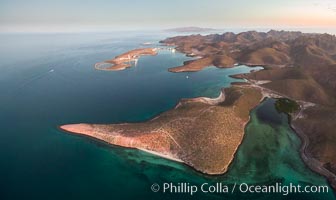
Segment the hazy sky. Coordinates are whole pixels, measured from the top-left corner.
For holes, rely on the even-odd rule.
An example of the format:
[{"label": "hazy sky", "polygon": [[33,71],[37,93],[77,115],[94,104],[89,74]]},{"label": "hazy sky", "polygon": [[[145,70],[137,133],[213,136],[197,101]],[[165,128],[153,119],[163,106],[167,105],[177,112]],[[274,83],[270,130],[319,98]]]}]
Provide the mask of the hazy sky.
[{"label": "hazy sky", "polygon": [[82,30],[126,29],[167,28],[185,26],[196,26],[220,28],[233,27],[265,27],[270,28],[293,27],[327,27],[332,28],[336,27],[336,0],[226,0],[0,0],[0,31],[44,31],[67,30],[71,31]]}]

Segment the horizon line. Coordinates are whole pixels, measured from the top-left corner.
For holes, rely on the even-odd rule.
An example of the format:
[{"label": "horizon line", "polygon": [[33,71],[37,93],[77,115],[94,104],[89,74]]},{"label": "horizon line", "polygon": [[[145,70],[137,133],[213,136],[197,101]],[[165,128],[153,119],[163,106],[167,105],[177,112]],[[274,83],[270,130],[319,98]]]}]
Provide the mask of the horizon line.
[{"label": "horizon line", "polygon": [[[119,28],[97,29],[89,29],[59,30],[61,31],[55,30],[42,30],[44,31],[38,30],[0,30],[0,34],[22,34],[26,33],[37,34],[48,34],[46,33],[55,34],[60,34],[65,33],[63,34],[80,33],[98,33],[121,32],[135,32],[139,31],[146,32],[154,31],[159,32],[157,31],[168,32],[167,29],[182,28],[192,27],[203,28],[209,28],[214,29],[208,31],[200,32],[194,31],[196,32],[175,32],[178,33],[207,33],[214,32],[212,33],[221,32],[243,32],[250,31],[267,32],[271,30],[284,31],[299,31],[305,33],[321,33],[336,34],[336,27],[289,27],[291,26],[285,27],[262,27],[264,26],[229,27],[224,28],[218,27],[219,28],[213,27],[189,26],[175,26],[177,27],[157,28],[143,28],[127,29]],[[175,31],[170,31],[171,33]]]}]

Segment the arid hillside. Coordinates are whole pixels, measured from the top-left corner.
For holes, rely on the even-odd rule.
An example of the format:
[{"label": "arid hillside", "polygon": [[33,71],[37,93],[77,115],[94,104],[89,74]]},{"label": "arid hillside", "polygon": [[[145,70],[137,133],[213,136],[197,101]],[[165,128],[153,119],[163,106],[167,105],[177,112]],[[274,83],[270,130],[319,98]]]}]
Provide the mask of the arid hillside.
[{"label": "arid hillside", "polygon": [[[261,65],[265,67],[265,70],[234,76],[258,82],[259,87],[263,87],[294,100],[300,101],[313,106],[302,109],[299,117],[292,120],[292,122],[296,129],[305,135],[300,137],[308,144],[304,151],[311,160],[317,160],[321,165],[319,172],[328,177],[329,181],[336,187],[336,131],[336,62],[336,36],[327,34],[310,34],[298,32],[280,31],[271,30],[267,33],[252,31],[245,32],[237,34],[229,32],[222,34],[215,34],[206,36],[196,35],[169,38],[160,42],[170,45],[176,45],[178,50],[191,56],[198,56],[202,58],[185,63],[185,65],[170,69],[170,71],[177,72],[187,71],[196,69],[200,70],[207,66],[226,67],[233,67],[235,62],[252,66]],[[220,62],[216,62],[211,58],[218,57],[224,58]],[[330,172],[326,173],[321,173],[322,170]],[[208,62],[199,62],[204,60]]]}]

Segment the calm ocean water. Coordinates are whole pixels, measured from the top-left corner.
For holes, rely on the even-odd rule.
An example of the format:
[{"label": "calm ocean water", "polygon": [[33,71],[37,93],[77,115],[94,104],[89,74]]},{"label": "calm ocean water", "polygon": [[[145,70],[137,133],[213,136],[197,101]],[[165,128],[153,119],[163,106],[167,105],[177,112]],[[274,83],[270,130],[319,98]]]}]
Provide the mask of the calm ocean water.
[{"label": "calm ocean water", "polygon": [[[231,74],[246,72],[252,69],[244,66],[228,69],[209,68],[200,72],[192,73],[168,73],[167,68],[181,65],[183,61],[190,59],[182,54],[163,51],[156,56],[142,57],[136,67],[117,72],[96,71],[93,67],[94,63],[112,58],[120,53],[140,46],[145,42],[156,42],[170,35],[166,33],[113,32],[115,33],[58,34],[0,34],[0,41],[0,168],[0,199],[182,199],[221,199],[225,198],[242,199],[290,199],[294,197],[304,199],[335,199],[332,193],[325,195],[249,195],[245,194],[215,195],[198,194],[192,197],[187,194],[174,195],[151,192],[150,187],[153,183],[174,182],[187,182],[193,184],[223,182],[230,185],[243,182],[264,184],[278,182],[285,184],[292,182],[306,184],[327,184],[323,178],[313,173],[304,166],[298,154],[300,142],[287,123],[287,116],[275,112],[272,100],[266,101],[251,113],[252,120],[247,128],[246,136],[228,173],[221,176],[204,176],[186,166],[138,151],[114,147],[83,137],[75,136],[59,131],[57,127],[62,124],[86,122],[91,123],[110,123],[143,121],[171,108],[182,98],[201,96],[216,97],[221,87],[228,87],[232,81],[238,81],[227,76]],[[264,122],[268,119],[273,119],[277,123]]]}]

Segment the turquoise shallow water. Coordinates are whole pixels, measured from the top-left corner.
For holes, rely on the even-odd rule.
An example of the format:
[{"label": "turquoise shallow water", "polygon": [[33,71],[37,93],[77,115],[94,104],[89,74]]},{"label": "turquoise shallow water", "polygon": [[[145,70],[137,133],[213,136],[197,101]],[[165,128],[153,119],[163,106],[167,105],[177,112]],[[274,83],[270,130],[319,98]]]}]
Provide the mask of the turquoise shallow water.
[{"label": "turquoise shallow water", "polygon": [[[237,193],[226,195],[208,195],[198,194],[192,197],[187,194],[178,195],[174,194],[153,193],[150,189],[151,184],[164,182],[200,184],[204,182],[223,182],[227,184],[246,182],[250,183],[301,182],[316,184],[326,184],[325,180],[305,168],[298,155],[299,140],[288,127],[286,116],[275,113],[271,100],[266,102],[259,108],[252,112],[252,120],[247,129],[246,137],[229,172],[225,175],[211,177],[200,174],[186,166],[138,151],[114,147],[87,138],[71,135],[60,131],[56,128],[62,124],[85,122],[92,123],[110,123],[143,121],[173,107],[180,98],[194,97],[199,95],[213,97],[218,95],[220,87],[228,87],[232,81],[237,81],[227,76],[231,74],[246,72],[252,69],[244,66],[228,69],[208,68],[202,72],[176,74],[167,72],[167,68],[179,65],[188,58],[181,54],[163,51],[158,56],[141,58],[136,67],[117,72],[96,71],[93,67],[94,63],[111,58],[123,52],[140,46],[144,42],[154,42],[167,37],[165,33],[135,33],[75,34],[29,34],[1,35],[0,40],[0,92],[0,177],[1,199],[177,199],[216,199],[231,198],[242,199],[276,198],[281,199],[293,197],[272,195],[244,195]],[[327,196],[297,195],[300,199],[333,198],[331,193]]]}]

